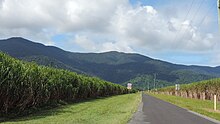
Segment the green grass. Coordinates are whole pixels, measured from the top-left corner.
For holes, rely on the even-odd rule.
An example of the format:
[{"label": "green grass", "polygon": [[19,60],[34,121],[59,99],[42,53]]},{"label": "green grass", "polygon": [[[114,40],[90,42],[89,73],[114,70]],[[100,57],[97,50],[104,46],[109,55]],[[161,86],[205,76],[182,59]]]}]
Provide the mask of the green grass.
[{"label": "green grass", "polygon": [[217,106],[218,110],[216,113],[213,109],[213,103],[214,105],[213,101],[207,100],[200,100],[196,99],[184,98],[176,96],[167,95],[159,94],[154,94],[150,93],[149,95],[150,95],[163,100],[171,103],[183,108],[186,108],[187,109],[201,114],[215,119],[218,120],[220,120],[220,105],[218,102]]},{"label": "green grass", "polygon": [[64,124],[126,124],[132,116],[132,115],[136,110],[141,98],[140,92],[135,94],[131,94],[115,96],[107,98],[91,100],[79,103],[77,103],[70,105],[63,106],[58,108],[49,110],[45,110],[30,116],[17,119],[6,122],[4,123],[7,124],[45,124],[49,123]]}]

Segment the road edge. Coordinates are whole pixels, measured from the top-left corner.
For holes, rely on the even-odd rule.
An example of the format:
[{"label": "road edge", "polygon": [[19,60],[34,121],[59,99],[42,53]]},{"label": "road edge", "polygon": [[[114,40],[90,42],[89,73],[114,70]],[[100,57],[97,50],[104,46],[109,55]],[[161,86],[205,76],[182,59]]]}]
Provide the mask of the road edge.
[{"label": "road edge", "polygon": [[180,108],[184,109],[189,112],[193,114],[208,120],[217,124],[220,124],[220,121],[213,118],[209,117],[205,115],[203,115],[201,114],[190,110],[179,106],[172,103],[159,98],[153,96],[149,94],[145,93],[145,94],[150,95],[150,96],[161,100],[168,103]]},{"label": "road edge", "polygon": [[[217,124],[220,124],[220,121],[217,120],[207,116],[201,114],[187,109],[186,110],[191,113],[206,119],[213,122]],[[183,109],[185,109],[184,107]],[[179,107],[179,106],[178,105],[178,107]]]},{"label": "road edge", "polygon": [[[140,122],[144,120],[143,107],[144,103],[143,105],[143,97],[144,93],[143,92],[139,95],[141,95],[141,99],[138,107],[136,111],[136,113],[135,111],[131,118],[128,122],[127,124],[137,124],[140,120]],[[148,124],[150,123],[145,123]]]}]

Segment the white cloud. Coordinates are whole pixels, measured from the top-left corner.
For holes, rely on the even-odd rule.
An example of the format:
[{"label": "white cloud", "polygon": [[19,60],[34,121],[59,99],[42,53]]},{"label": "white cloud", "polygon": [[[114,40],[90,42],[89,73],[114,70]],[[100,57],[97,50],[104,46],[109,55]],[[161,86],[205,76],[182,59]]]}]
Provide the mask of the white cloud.
[{"label": "white cloud", "polygon": [[[39,0],[0,0],[0,38],[4,38],[14,36],[21,36],[32,40],[44,42],[46,44],[53,44],[52,37],[57,34],[70,34],[72,37],[74,45],[78,45],[85,51],[93,52],[115,50],[127,52],[136,52],[139,48],[148,51],[155,52],[163,52],[168,50],[192,52],[200,52],[209,51],[213,49],[219,49],[215,46],[219,46],[217,42],[218,38],[212,32],[206,33],[208,31],[201,31],[201,27],[197,27],[197,23],[188,20],[183,20],[185,14],[185,10],[180,9],[177,7],[165,7],[165,9],[156,9],[152,6],[131,5],[128,0],[95,0],[91,1],[87,0]],[[213,21],[206,21],[208,20],[213,20],[209,18],[205,21],[206,26]],[[197,20],[202,21],[197,18]]]},{"label": "white cloud", "polygon": [[197,27],[193,25],[191,21],[183,21],[173,18],[167,20],[158,14],[159,12],[150,6],[139,6],[136,8],[130,8],[129,10],[126,8],[120,8],[112,21],[113,26],[113,30],[118,33],[121,38],[122,36],[124,41],[129,41],[131,45],[138,47],[145,47],[146,49],[157,50],[165,50],[169,49],[178,50],[201,51],[205,49],[211,50],[215,43],[212,39],[214,39],[207,34],[203,34],[197,30]]},{"label": "white cloud", "polygon": [[1,9],[4,1],[4,0],[0,0],[0,7]]},{"label": "white cloud", "polygon": [[124,42],[107,42],[102,45],[101,46],[100,52],[113,51],[117,51],[130,52],[130,53],[135,51],[128,45]]},{"label": "white cloud", "polygon": [[75,38],[74,43],[78,44],[79,46],[85,49],[92,51],[96,50],[96,44],[93,44],[95,43],[88,38],[88,37],[80,35],[76,35]]},{"label": "white cloud", "polygon": [[[112,1],[106,0],[93,0],[92,2],[87,0],[56,0],[58,1],[50,0],[17,0],[5,0],[4,2],[0,2],[2,7],[0,9],[0,25],[1,31],[0,33],[1,37],[6,37],[9,35],[13,36],[21,34],[20,30],[24,30],[30,34],[35,35],[35,32],[42,33],[46,30],[50,30],[50,33],[55,35],[57,33],[76,33],[81,31],[104,32],[109,25],[109,21],[114,14],[114,11],[116,11],[118,6],[129,4],[127,0],[110,0]],[[4,35],[6,31],[8,35]],[[32,40],[38,40],[37,38]],[[26,36],[30,37],[29,35]]]},{"label": "white cloud", "polygon": [[134,52],[133,51],[126,43],[127,42],[121,42],[107,41],[103,43],[98,43],[94,41],[93,41],[89,39],[93,39],[87,36],[83,35],[77,35],[76,34],[75,39],[72,43],[73,45],[76,44],[80,46],[81,48],[85,49],[89,52],[94,52],[94,51],[98,52],[115,51]]},{"label": "white cloud", "polygon": [[127,4],[127,0],[93,0],[92,2],[87,0],[70,0],[66,2],[67,16],[69,23],[66,28],[70,30],[70,31],[85,30],[98,31],[102,31],[106,29],[106,26],[107,28],[109,24],[109,20],[113,17],[114,13],[118,6],[125,5]]}]

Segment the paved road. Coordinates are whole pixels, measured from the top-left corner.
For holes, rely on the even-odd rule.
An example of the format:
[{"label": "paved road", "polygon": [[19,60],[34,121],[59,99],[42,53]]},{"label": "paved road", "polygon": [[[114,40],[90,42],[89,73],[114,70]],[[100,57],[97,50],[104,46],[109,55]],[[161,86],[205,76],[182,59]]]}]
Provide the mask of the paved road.
[{"label": "paved road", "polygon": [[185,109],[181,108],[169,103],[158,99],[148,95],[142,94],[142,103],[139,108],[138,110],[133,117],[133,119],[128,123],[131,124],[219,124],[218,122],[214,123],[212,119],[212,121],[205,118],[197,115]]}]

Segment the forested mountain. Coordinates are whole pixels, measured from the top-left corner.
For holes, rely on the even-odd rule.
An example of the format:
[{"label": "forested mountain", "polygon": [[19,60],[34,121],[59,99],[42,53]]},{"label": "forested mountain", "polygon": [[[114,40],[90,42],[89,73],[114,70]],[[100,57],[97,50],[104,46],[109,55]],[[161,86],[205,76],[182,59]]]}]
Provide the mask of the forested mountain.
[{"label": "forested mountain", "polygon": [[[179,83],[189,83],[202,80],[216,77],[220,77],[220,67],[196,66],[191,66],[179,65],[170,63],[163,61],[150,58],[139,54],[127,53],[118,52],[114,51],[102,53],[77,53],[65,51],[59,48],[52,46],[46,46],[42,44],[33,42],[22,38],[17,37],[4,40],[0,40],[0,50],[14,57],[27,61],[33,61],[39,64],[58,68],[62,68],[81,73],[88,75],[96,76],[108,81],[121,84],[125,82],[129,81],[143,75],[153,76],[153,74],[157,74],[157,79],[164,82]],[[138,82],[144,82],[148,79],[144,80]]]}]

